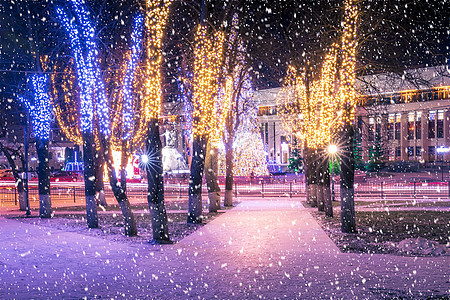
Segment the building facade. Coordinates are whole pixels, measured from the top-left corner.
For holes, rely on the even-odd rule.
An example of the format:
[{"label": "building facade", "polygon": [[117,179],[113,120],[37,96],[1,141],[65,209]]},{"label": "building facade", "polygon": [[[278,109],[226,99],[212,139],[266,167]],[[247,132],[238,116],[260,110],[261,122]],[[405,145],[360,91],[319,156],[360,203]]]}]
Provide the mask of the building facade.
[{"label": "building facade", "polygon": [[414,161],[423,163],[449,160],[450,154],[447,150],[450,146],[450,100],[449,96],[450,82],[450,75],[446,66],[438,67],[417,69],[403,75],[383,74],[363,77],[358,86],[364,94],[361,99],[361,104],[357,112],[356,124],[359,135],[359,141],[361,145],[363,161],[369,161],[376,153],[384,162],[403,162]]}]

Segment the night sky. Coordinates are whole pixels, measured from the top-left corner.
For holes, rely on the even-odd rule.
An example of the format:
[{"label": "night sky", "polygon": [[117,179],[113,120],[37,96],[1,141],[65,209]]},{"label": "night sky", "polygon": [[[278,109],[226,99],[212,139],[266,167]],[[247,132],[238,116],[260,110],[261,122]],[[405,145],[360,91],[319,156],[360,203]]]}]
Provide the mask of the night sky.
[{"label": "night sky", "polygon": [[[337,37],[342,14],[341,1],[206,1],[205,22],[215,29],[230,29],[232,16],[236,13],[240,21],[238,32],[247,50],[247,63],[256,88],[261,89],[280,86],[288,64],[293,63],[299,66],[309,65],[319,67],[324,51]],[[406,68],[410,68],[447,63],[449,50],[448,29],[448,1],[384,1],[366,0],[361,2],[361,11],[359,31],[360,45],[358,56],[358,71],[359,75],[387,71],[401,72]],[[50,56],[50,62],[65,61],[71,56],[66,35],[55,16],[55,7],[67,5],[67,1],[23,1],[1,0],[0,5],[0,96],[2,103],[2,112],[9,112],[10,117],[18,111],[16,96],[27,93],[26,75],[38,69],[34,53]],[[168,102],[177,99],[177,86],[175,82],[184,59],[187,65],[191,64],[193,34],[200,19],[201,1],[175,1],[172,6],[164,42],[164,97]],[[122,56],[122,51],[128,47],[132,18],[141,7],[139,1],[88,0],[98,33],[100,56],[110,64]]]}]

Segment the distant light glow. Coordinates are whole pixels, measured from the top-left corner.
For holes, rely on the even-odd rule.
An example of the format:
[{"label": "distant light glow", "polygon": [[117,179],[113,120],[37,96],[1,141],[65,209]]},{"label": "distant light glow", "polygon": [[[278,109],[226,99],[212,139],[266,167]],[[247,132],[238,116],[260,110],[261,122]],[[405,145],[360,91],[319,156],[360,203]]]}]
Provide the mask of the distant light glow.
[{"label": "distant light glow", "polygon": [[438,147],[436,151],[439,153],[446,153],[450,151],[450,148],[443,146],[439,147]]}]

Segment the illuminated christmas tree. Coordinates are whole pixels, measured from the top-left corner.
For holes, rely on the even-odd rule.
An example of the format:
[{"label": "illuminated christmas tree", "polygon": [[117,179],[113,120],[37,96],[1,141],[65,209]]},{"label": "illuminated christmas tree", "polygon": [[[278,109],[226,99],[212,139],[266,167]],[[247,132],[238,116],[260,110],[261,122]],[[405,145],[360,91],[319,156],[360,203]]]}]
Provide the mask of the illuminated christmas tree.
[{"label": "illuminated christmas tree", "polygon": [[[250,76],[247,76],[244,81],[241,96],[240,107],[238,107],[241,123],[235,135],[233,146],[234,157],[233,162],[233,176],[259,176],[268,175],[266,154],[257,121],[258,104],[257,100],[253,98],[253,93]],[[219,174],[224,176],[226,171],[225,162],[225,150],[223,144],[220,148],[219,163]]]}]

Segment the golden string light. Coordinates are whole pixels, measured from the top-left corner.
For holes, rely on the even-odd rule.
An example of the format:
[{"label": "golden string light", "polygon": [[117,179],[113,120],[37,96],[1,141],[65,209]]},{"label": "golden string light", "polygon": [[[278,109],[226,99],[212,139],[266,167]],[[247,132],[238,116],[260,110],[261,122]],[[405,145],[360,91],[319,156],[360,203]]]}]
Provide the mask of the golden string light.
[{"label": "golden string light", "polygon": [[[110,103],[111,107],[110,111],[111,129],[112,135],[110,136],[109,141],[111,149],[115,151],[122,151],[123,130],[123,102],[124,104],[123,91],[121,85],[124,79],[126,71],[126,64],[130,56],[130,51],[126,51],[125,55],[120,68],[116,70],[109,68],[105,76],[110,90],[111,99]],[[125,144],[128,150],[129,143]]]},{"label": "golden string light", "polygon": [[217,120],[216,101],[219,91],[219,74],[222,67],[223,53],[224,33],[219,31],[214,34],[209,34],[206,25],[199,24],[195,35],[194,64],[193,89],[193,131],[194,135],[208,137],[214,134]]},{"label": "golden string light", "polygon": [[337,89],[336,86],[336,68],[337,54],[336,45],[333,44],[329,53],[325,56],[321,71],[321,77],[318,86],[319,90],[317,92],[318,97],[321,101],[320,106],[320,112],[318,121],[319,125],[316,131],[317,146],[321,146],[328,145],[331,141],[333,136],[336,132],[339,125],[337,114],[339,110],[339,102],[336,96]]},{"label": "golden string light", "polygon": [[[313,81],[310,85],[308,94],[303,74],[293,66],[289,66],[283,87],[277,98],[282,125],[285,130],[306,143],[308,147],[316,149],[329,144],[341,125],[352,123],[358,99],[355,88],[356,38],[356,30],[358,9],[353,0],[349,0],[345,2],[344,26],[341,41],[341,45],[333,44],[325,55],[320,74],[320,79]],[[337,77],[337,58],[340,52],[341,58],[341,66]]]},{"label": "golden string light", "polygon": [[232,97],[233,97],[234,80],[233,76],[227,76],[223,87],[221,93],[220,97],[216,97],[216,119],[215,126],[213,129],[213,133],[210,138],[211,143],[215,149],[217,148],[222,140],[224,132],[226,120],[228,113],[231,108]]},{"label": "golden string light", "polygon": [[83,141],[80,126],[80,122],[79,101],[74,100],[78,98],[78,91],[76,87],[76,78],[73,68],[72,70],[73,63],[72,61],[64,67],[59,64],[54,64],[53,71],[50,77],[51,91],[51,100],[54,113],[60,128],[68,140],[78,145],[82,145]]},{"label": "golden string light", "polygon": [[133,145],[141,145],[147,133],[149,122],[153,119],[158,119],[161,111],[161,105],[162,93],[161,86],[162,82],[160,69],[162,62],[162,40],[168,17],[171,0],[147,0],[147,12],[145,20],[146,30],[146,44],[145,44],[146,57],[144,65],[137,68],[137,74],[135,82],[135,90],[138,91],[138,101],[135,111],[140,113],[135,113],[135,132],[133,136]]},{"label": "golden string light", "polygon": [[340,106],[343,111],[341,118],[343,124],[347,124],[352,123],[355,115],[355,112],[358,99],[355,88],[355,83],[356,75],[355,71],[356,63],[356,53],[357,43],[356,36],[358,16],[358,8],[355,0],[347,0],[345,2],[344,25],[341,46],[341,54],[342,64],[340,72],[340,84],[339,94]]},{"label": "golden string light", "polygon": [[[151,119],[158,119],[161,109],[161,100],[162,96],[160,67],[162,62],[162,54],[161,49],[163,35],[169,13],[171,0],[147,0],[147,11],[145,19],[147,43],[145,45],[145,63],[137,67],[133,88],[137,94],[132,105],[134,129],[132,139],[128,140],[125,146],[129,150],[132,144],[135,148],[141,146],[147,133],[149,123]],[[81,145],[83,141],[80,126],[80,120],[79,101],[74,101],[79,98],[76,83],[77,78],[73,69],[73,60],[65,68],[55,65],[51,78],[53,106],[57,120],[64,134],[70,141]],[[116,151],[122,151],[123,123],[123,113],[124,99],[121,85],[124,80],[126,68],[126,62],[130,59],[131,51],[126,51],[122,63],[118,69],[111,67],[104,74],[104,79],[109,89],[110,101],[110,112],[111,128],[110,147]],[[100,146],[98,131],[94,127],[94,134],[96,138],[96,144]]]},{"label": "golden string light", "polygon": [[[83,141],[80,118],[80,104],[79,100],[77,80],[73,66],[73,62],[71,59],[65,67],[60,63],[54,64],[50,79],[50,97],[56,120],[58,123],[61,130],[67,139],[77,145],[82,145]],[[94,135],[94,141],[98,151],[100,148],[100,135],[98,125],[97,115],[94,115],[95,120],[93,129]]]}]

